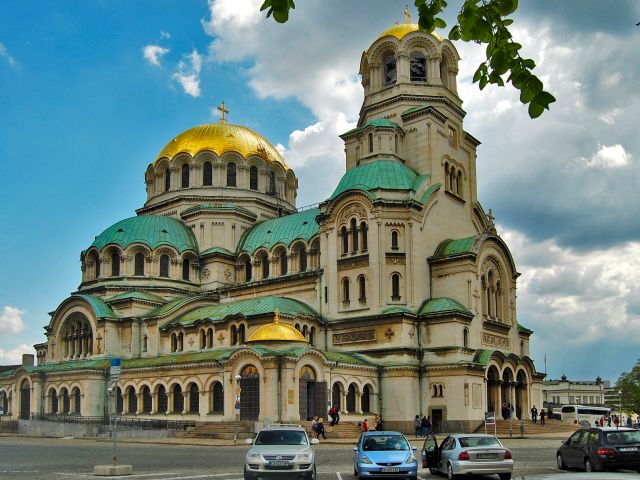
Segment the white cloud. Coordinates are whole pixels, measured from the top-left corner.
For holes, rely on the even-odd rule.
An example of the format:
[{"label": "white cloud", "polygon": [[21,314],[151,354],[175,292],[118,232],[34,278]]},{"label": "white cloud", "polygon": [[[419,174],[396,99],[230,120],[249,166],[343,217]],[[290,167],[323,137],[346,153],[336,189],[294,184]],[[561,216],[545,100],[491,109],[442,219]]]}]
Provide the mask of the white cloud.
[{"label": "white cloud", "polygon": [[4,58],[8,63],[9,65],[14,66],[15,66],[17,62],[16,61],[9,53],[5,45],[4,44],[0,42],[0,58]]},{"label": "white cloud", "polygon": [[160,39],[170,39],[171,36],[169,32],[163,31],[161,31],[160,34]]},{"label": "white cloud", "polygon": [[0,364],[18,365],[21,364],[23,354],[31,354],[35,355],[35,351],[32,346],[25,344],[21,344],[17,346],[8,350],[0,348]]},{"label": "white cloud", "polygon": [[589,158],[581,157],[578,162],[589,168],[608,169],[614,169],[623,167],[629,165],[632,157],[628,152],[626,152],[623,146],[619,144],[609,146],[599,145],[598,151]]},{"label": "white cloud", "polygon": [[183,56],[178,65],[178,71],[173,75],[173,79],[177,81],[182,87],[185,93],[193,97],[199,97],[201,93],[199,76],[202,68],[202,57],[195,48],[190,54],[183,55]]},{"label": "white cloud", "polygon": [[10,334],[17,334],[24,330],[25,325],[22,316],[26,312],[18,308],[10,306],[4,306],[2,314],[0,314],[0,332]]},{"label": "white cloud", "polygon": [[143,54],[144,58],[148,60],[151,64],[156,66],[160,66],[160,60],[164,55],[170,51],[169,49],[156,45],[148,45],[143,48]]}]

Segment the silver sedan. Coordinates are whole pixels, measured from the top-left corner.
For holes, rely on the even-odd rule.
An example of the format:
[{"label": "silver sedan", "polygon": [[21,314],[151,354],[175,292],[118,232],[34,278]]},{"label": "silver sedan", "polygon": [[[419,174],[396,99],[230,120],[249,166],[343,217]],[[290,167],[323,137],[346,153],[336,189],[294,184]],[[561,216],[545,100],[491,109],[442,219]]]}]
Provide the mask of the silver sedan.
[{"label": "silver sedan", "polygon": [[423,468],[429,468],[431,473],[445,473],[450,480],[464,474],[479,474],[484,475],[497,474],[501,480],[509,480],[513,472],[513,461],[511,452],[494,436],[486,434],[452,434],[444,439],[439,446],[434,436],[426,437],[421,453]]}]

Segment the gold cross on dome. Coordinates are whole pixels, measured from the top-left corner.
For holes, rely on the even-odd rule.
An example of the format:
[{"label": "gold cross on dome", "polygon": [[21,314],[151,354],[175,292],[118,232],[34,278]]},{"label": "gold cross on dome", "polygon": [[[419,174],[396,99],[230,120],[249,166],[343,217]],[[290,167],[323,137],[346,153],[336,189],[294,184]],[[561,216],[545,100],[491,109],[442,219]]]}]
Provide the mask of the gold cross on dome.
[{"label": "gold cross on dome", "polygon": [[216,107],[220,112],[221,110],[221,118],[220,123],[223,124],[225,123],[225,113],[227,114],[230,112],[226,109],[225,108],[225,104],[223,100],[221,104],[221,105]]},{"label": "gold cross on dome", "polygon": [[411,22],[410,13],[408,9],[408,5],[406,5],[404,11],[405,18],[405,22],[406,24],[410,24]]},{"label": "gold cross on dome", "polygon": [[275,313],[274,317],[274,321],[275,323],[279,323],[280,318],[279,311],[279,310],[276,306],[274,313]]}]

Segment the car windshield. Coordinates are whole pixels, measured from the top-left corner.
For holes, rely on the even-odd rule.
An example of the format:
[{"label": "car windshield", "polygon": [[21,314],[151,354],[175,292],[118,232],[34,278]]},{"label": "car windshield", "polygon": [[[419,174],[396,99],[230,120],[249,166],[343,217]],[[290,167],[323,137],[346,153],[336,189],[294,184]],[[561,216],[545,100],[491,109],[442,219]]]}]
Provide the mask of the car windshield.
[{"label": "car windshield", "polygon": [[405,438],[400,435],[377,435],[375,436],[368,436],[364,439],[363,446],[363,451],[378,451],[401,450],[409,450],[410,448]]},{"label": "car windshield", "polygon": [[486,447],[501,446],[497,438],[490,436],[480,436],[476,437],[463,437],[458,439],[461,447],[463,448],[478,447]]},{"label": "car windshield", "polygon": [[258,435],[255,442],[255,445],[307,445],[308,443],[306,435],[303,431],[287,430],[276,430],[272,431],[268,430],[263,430]]},{"label": "car windshield", "polygon": [[614,444],[618,445],[621,444],[640,443],[640,431],[618,431],[614,432],[606,432],[606,442],[610,444]]}]

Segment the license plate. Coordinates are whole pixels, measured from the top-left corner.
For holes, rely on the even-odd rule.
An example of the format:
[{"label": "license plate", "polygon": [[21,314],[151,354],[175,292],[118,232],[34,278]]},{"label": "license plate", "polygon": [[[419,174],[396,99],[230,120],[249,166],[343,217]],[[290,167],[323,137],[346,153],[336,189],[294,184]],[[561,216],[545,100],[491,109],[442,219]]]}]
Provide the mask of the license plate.
[{"label": "license plate", "polygon": [[495,454],[477,454],[477,458],[480,459],[493,459],[497,457],[497,455]]},{"label": "license plate", "polygon": [[277,466],[279,467],[288,466],[291,464],[287,461],[270,461],[269,464],[271,466]]},{"label": "license plate", "polygon": [[636,447],[622,447],[618,449],[621,452],[637,452],[638,450],[638,448]]},{"label": "license plate", "polygon": [[395,467],[385,467],[380,470],[384,473],[388,473],[399,472],[399,468]]}]

